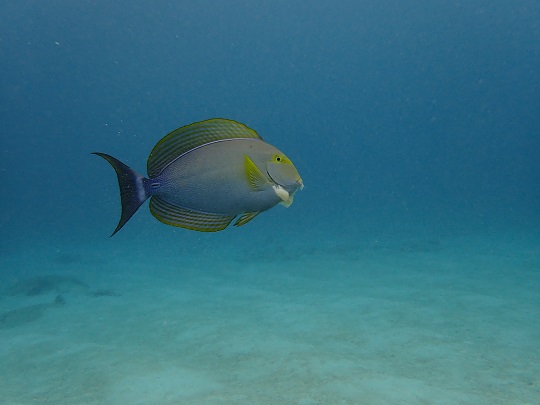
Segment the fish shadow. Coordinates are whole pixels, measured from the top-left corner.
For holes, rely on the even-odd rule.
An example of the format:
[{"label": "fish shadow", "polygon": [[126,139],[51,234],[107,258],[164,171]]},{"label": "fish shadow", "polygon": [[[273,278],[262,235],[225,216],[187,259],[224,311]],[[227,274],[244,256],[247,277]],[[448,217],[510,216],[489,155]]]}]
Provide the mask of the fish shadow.
[{"label": "fish shadow", "polygon": [[65,305],[65,300],[61,295],[57,295],[52,303],[44,304],[37,304],[29,305],[0,313],[0,329],[11,329],[33,322],[43,317],[46,312],[51,308]]},{"label": "fish shadow", "polygon": [[48,310],[65,305],[66,301],[65,294],[72,296],[77,295],[93,298],[106,297],[120,297],[122,294],[113,289],[93,289],[87,284],[75,277],[62,275],[42,275],[16,281],[4,290],[4,295],[12,297],[26,297],[34,299],[37,296],[55,295],[54,302],[47,303],[35,304],[22,306],[18,308],[0,313],[0,329],[10,329],[36,321],[43,317]]},{"label": "fish shadow", "polygon": [[16,281],[4,291],[7,296],[15,296],[19,295],[28,296],[33,296],[49,294],[55,294],[59,295],[69,293],[89,296],[94,298],[99,297],[118,297],[122,295],[114,289],[93,289],[87,284],[75,277],[62,275],[44,275]]}]

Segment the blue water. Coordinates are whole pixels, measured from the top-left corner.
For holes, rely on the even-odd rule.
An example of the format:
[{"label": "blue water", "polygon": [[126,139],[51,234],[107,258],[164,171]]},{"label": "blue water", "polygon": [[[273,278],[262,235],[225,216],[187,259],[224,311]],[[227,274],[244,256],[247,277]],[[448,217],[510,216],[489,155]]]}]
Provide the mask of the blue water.
[{"label": "blue water", "polygon": [[[0,3],[0,165],[4,194],[0,204],[0,365],[0,397],[7,404],[188,403],[379,404],[392,403],[532,404],[540,402],[540,163],[540,7],[536,1],[316,1],[185,1],[171,2],[23,1]],[[159,139],[179,126],[214,117],[226,117],[245,123],[292,158],[306,185],[290,208],[276,207],[243,226],[208,235],[162,225],[143,207],[114,238],[109,238],[120,216],[119,194],[113,169],[90,152],[107,152],[144,174],[148,154]]]}]

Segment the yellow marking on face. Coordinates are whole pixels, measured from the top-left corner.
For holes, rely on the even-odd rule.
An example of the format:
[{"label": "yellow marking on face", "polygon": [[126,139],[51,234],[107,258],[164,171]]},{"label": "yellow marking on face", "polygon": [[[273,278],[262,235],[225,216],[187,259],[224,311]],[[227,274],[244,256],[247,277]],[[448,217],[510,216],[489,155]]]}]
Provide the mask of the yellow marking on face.
[{"label": "yellow marking on face", "polygon": [[292,163],[286,156],[278,154],[274,154],[276,155],[273,155],[271,161],[275,163],[288,164],[292,164]]}]

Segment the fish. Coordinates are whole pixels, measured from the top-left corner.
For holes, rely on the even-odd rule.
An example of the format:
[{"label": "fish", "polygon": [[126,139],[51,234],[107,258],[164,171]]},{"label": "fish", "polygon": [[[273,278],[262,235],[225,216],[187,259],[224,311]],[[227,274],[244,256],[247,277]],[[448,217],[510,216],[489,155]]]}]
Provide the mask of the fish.
[{"label": "fish", "polygon": [[216,232],[225,229],[236,218],[235,227],[243,226],[260,214],[279,204],[289,207],[297,190],[304,188],[303,181],[291,160],[273,145],[266,143],[256,131],[239,122],[223,118],[213,118],[181,127],[162,138],[152,150],[147,161],[147,177],[141,175],[117,159],[105,153],[97,152],[91,153],[105,159],[115,170],[120,188],[121,216],[117,226],[111,236],[115,235],[135,213],[146,200],[150,199],[149,207],[153,216],[165,224],[202,232]]}]

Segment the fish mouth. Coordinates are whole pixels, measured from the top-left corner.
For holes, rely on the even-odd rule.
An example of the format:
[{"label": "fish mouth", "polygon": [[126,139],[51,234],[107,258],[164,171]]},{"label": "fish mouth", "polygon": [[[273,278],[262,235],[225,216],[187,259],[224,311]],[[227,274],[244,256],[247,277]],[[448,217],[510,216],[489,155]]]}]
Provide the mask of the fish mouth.
[{"label": "fish mouth", "polygon": [[268,170],[266,170],[266,172],[270,179],[274,184],[280,186],[284,186],[282,185],[273,178],[270,174]]},{"label": "fish mouth", "polygon": [[278,181],[272,177],[268,170],[265,171],[268,175],[271,181],[276,185],[282,187],[286,189],[294,189],[295,192],[298,189],[303,190],[304,186],[302,179],[300,178],[293,183],[291,183],[283,184]]}]

